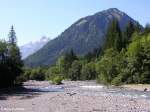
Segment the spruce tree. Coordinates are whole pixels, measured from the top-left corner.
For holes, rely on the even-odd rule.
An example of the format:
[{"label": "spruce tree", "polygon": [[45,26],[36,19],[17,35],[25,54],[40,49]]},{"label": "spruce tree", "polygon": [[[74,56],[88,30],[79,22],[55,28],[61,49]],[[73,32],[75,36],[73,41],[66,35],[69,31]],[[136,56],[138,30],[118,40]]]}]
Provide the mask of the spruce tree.
[{"label": "spruce tree", "polygon": [[68,76],[67,77],[68,73],[69,68],[71,68],[72,63],[76,60],[78,59],[76,55],[73,50],[72,48],[71,50],[64,55],[64,66],[65,64],[64,69],[66,71],[65,75],[66,75],[67,78]]},{"label": "spruce tree", "polygon": [[150,33],[150,24],[148,23],[147,23],[144,29],[144,34],[146,34]]},{"label": "spruce tree", "polygon": [[11,82],[12,80],[11,85],[15,84],[16,79],[20,74],[21,76],[23,63],[21,59],[21,54],[18,46],[17,45],[17,40],[15,31],[13,26],[12,25],[10,32],[9,31],[8,42],[8,56],[9,58],[8,63],[9,68],[10,66],[11,75],[10,73],[11,77],[12,75]]},{"label": "spruce tree", "polygon": [[17,42],[16,34],[14,30],[14,28],[15,27],[11,26],[11,29],[8,36],[8,43],[11,44],[16,44]]},{"label": "spruce tree", "polygon": [[129,21],[125,28],[124,32],[123,33],[123,48],[126,48],[129,43],[131,42],[131,38],[134,32],[140,33],[141,31],[141,27],[139,23],[138,22],[136,23],[131,22],[133,21]]},{"label": "spruce tree", "polygon": [[135,32],[139,33],[142,32],[142,27],[139,22],[136,22],[135,26],[134,24],[134,28]]},{"label": "spruce tree", "polygon": [[122,38],[121,31],[119,25],[118,20],[114,19],[108,28],[108,30],[106,35],[107,39],[106,42],[105,46],[106,44],[105,48],[114,48],[119,51],[122,49]]}]

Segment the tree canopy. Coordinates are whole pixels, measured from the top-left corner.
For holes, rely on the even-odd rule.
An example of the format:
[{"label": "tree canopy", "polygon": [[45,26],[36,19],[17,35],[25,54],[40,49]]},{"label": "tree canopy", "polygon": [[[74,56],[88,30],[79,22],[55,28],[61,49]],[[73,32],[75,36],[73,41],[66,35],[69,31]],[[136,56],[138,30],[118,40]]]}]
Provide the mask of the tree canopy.
[{"label": "tree canopy", "polygon": [[13,28],[13,27],[12,25],[11,30],[9,34],[9,40],[8,42],[4,41],[1,40],[0,43],[0,88],[14,86],[12,85],[16,84],[16,78],[21,75],[22,71],[22,69],[23,63],[21,59],[21,55],[18,47],[16,41],[16,37],[15,32]]}]

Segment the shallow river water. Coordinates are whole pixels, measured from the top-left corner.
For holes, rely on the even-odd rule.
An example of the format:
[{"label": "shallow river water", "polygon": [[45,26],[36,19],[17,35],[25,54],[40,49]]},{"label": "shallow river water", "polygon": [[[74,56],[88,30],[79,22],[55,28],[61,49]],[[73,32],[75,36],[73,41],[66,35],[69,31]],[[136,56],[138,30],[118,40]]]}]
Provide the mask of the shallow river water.
[{"label": "shallow river water", "polygon": [[51,86],[52,85],[44,87],[39,87],[35,89],[35,92],[64,92],[72,94],[72,93],[84,95],[100,96],[105,96],[110,95],[115,96],[113,95],[117,96],[121,96],[133,98],[139,98],[150,99],[150,93],[149,91],[143,92],[145,91],[131,90],[123,88],[112,87],[100,86],[102,85],[96,86],[91,85],[87,86],[79,86],[81,85],[75,86],[67,86],[65,85]]}]

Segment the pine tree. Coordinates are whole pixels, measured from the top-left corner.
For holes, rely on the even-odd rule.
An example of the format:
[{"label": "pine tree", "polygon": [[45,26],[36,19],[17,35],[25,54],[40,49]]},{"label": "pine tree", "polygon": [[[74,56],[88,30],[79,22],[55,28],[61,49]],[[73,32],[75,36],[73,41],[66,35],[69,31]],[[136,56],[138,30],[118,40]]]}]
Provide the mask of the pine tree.
[{"label": "pine tree", "polygon": [[11,29],[8,36],[9,41],[8,39],[9,44],[16,44],[17,42],[16,34],[14,30],[14,28],[15,27],[11,26]]},{"label": "pine tree", "polygon": [[135,32],[139,33],[142,32],[142,27],[139,22],[135,22],[137,23],[134,25]]},{"label": "pine tree", "polygon": [[87,53],[84,57],[87,62],[93,61],[91,60],[94,59],[95,61],[95,57],[97,59],[101,53],[102,51],[101,47],[93,49],[92,53],[91,51]]},{"label": "pine tree", "polygon": [[21,62],[21,56],[19,48],[17,45],[17,39],[15,31],[13,26],[12,26],[8,36],[8,51],[9,55],[13,61],[13,62],[17,62],[15,63],[18,64]]},{"label": "pine tree", "polygon": [[119,51],[122,49],[122,37],[121,32],[118,21],[116,19],[114,20],[113,20],[111,24],[108,28],[108,30],[106,36],[107,38],[105,46],[106,45],[105,47],[106,49],[109,48],[114,48]]},{"label": "pine tree", "polygon": [[125,28],[124,32],[123,33],[123,37],[122,35],[123,39],[123,43],[122,41],[123,45],[123,48],[126,48],[129,43],[131,42],[131,38],[134,33],[137,32],[135,33],[140,33],[141,31],[141,27],[139,23],[138,22],[134,23],[131,21],[129,21]]},{"label": "pine tree", "polygon": [[148,23],[147,23],[144,29],[144,34],[146,34],[150,33],[150,24]]},{"label": "pine tree", "polygon": [[23,63],[21,59],[21,55],[18,45],[17,47],[17,43],[16,39],[17,40],[15,31],[14,30],[13,26],[12,26],[10,31],[9,33],[8,40],[9,38],[8,43],[8,48],[7,46],[8,50],[8,55],[7,53],[8,57],[7,66],[9,67],[10,75],[9,73],[10,81],[10,85],[11,85],[15,84],[16,78],[21,75],[22,71],[22,69]]},{"label": "pine tree", "polygon": [[76,55],[73,50],[72,48],[69,53],[68,51],[64,56],[64,66],[65,64],[64,69],[66,71],[65,75],[66,75],[67,78],[68,76],[67,77],[68,73],[69,68],[71,68],[72,63],[76,60],[78,59]]}]

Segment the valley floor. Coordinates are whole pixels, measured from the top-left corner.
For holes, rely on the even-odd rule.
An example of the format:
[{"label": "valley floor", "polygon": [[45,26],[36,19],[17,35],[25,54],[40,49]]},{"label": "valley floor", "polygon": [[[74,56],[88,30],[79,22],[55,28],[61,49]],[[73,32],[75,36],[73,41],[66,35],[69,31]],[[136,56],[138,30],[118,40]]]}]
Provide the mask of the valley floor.
[{"label": "valley floor", "polygon": [[150,92],[148,91],[146,92],[134,90],[122,88],[106,87],[105,86],[96,84],[94,81],[79,81],[75,82],[69,81],[65,81],[63,85],[55,86],[57,85],[51,85],[46,81],[39,82],[37,81],[30,81],[24,83],[24,88],[17,88],[14,90],[7,91],[5,90],[0,90],[0,112],[150,112]]}]

